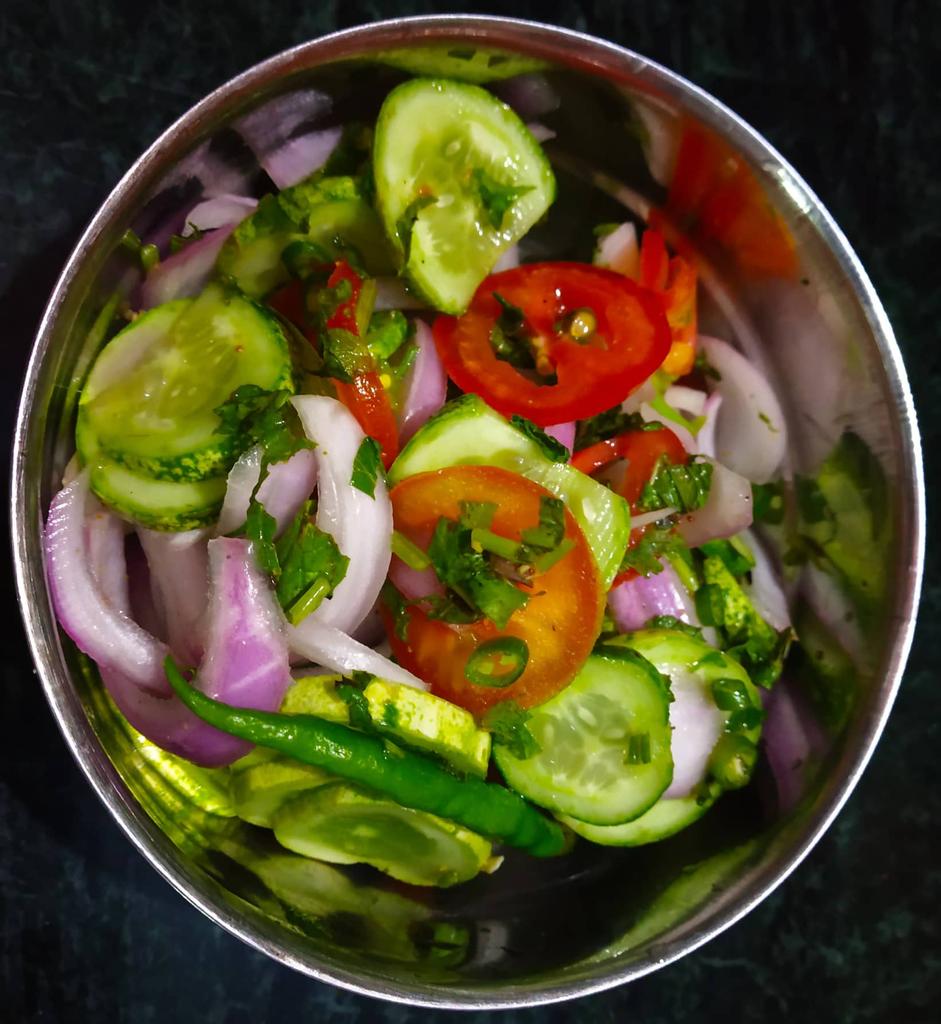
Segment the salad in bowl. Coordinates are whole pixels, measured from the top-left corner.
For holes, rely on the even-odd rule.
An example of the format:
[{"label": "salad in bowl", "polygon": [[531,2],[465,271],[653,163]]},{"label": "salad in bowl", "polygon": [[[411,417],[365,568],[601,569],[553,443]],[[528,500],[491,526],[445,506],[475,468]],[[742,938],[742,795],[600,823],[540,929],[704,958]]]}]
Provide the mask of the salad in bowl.
[{"label": "salad in bowl", "polygon": [[[19,460],[43,458],[41,563],[52,611],[44,641],[79,694],[71,711],[53,697],[67,732],[92,728],[135,799],[123,822],[160,868],[215,919],[309,973],[402,999],[517,1002],[517,982],[537,1001],[610,984],[703,941],[695,923],[707,905],[727,924],[754,897],[782,828],[812,819],[819,835],[821,769],[869,705],[893,577],[886,559],[898,514],[863,416],[871,354],[851,360],[825,339],[823,259],[768,198],[767,184],[718,132],[642,90],[520,53],[451,45],[361,52],[340,52],[282,83],[284,54],[257,102],[229,83],[211,136],[191,132],[162,170],[122,198],[90,292],[88,329],[57,306],[62,361],[40,351]],[[811,324],[783,346],[782,331],[801,317]]]}]

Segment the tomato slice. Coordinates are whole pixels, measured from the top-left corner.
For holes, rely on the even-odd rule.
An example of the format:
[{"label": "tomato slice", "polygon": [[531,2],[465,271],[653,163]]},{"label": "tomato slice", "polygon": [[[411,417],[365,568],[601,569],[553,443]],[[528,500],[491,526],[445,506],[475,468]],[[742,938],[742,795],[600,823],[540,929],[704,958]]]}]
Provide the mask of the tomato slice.
[{"label": "tomato slice", "polygon": [[[604,597],[586,540],[570,511],[565,510],[565,535],[574,545],[562,558],[544,572],[537,572],[529,589],[517,584],[530,596],[527,604],[513,613],[502,631],[487,619],[460,625],[430,619],[418,605],[409,605],[406,638],[400,639],[387,616],[391,646],[400,663],[431,684],[433,692],[479,715],[503,700],[512,699],[525,708],[544,702],[571,681],[588,656],[599,631]],[[439,518],[458,519],[461,501],[496,503],[496,509],[490,530],[518,542],[522,531],[538,523],[541,497],[550,495],[544,488],[507,470],[486,466],[459,466],[413,476],[391,489],[395,528],[419,546],[426,549]],[[482,645],[489,644],[477,657],[517,646],[521,640],[529,657],[516,680],[503,687],[479,685],[466,677],[479,678],[468,663]],[[492,644],[501,637],[505,643]]]},{"label": "tomato slice", "polygon": [[697,275],[695,264],[681,256],[669,257],[663,236],[658,230],[646,229],[642,239],[639,266],[640,284],[654,291],[661,297],[671,333],[671,348],[661,368],[673,377],[683,376],[693,370],[697,329]]},{"label": "tomato slice", "polygon": [[[626,463],[625,473],[618,490],[631,506],[632,515],[638,512],[637,504],[644,487],[649,481],[660,458],[665,457],[670,464],[679,465],[687,462],[688,454],[677,436],[665,426],[660,429],[631,431],[597,443],[575,453],[571,460],[573,467],[591,476],[621,459]],[[615,578],[613,587],[637,575],[633,569],[627,569]],[[634,547],[643,535],[645,527],[631,530],[629,547]]]},{"label": "tomato slice", "polygon": [[[326,283],[326,287],[335,289],[345,283],[348,287],[348,296],[336,305],[325,324],[326,329],[346,332],[346,343],[357,347],[352,360],[359,368],[350,381],[335,380],[337,397],[352,413],[364,432],[379,443],[383,463],[387,470],[399,451],[399,429],[389,395],[382,383],[375,360],[365,343],[361,342],[360,304],[363,291],[363,279],[344,261],[337,261]],[[313,346],[319,347],[320,343],[317,328],[311,326],[310,317],[305,307],[303,286],[298,282],[293,282],[267,300],[272,308],[297,326]]]},{"label": "tomato slice", "polygon": [[[670,349],[670,332],[659,298],[619,273],[582,264],[561,262],[526,265],[490,276],[481,284],[466,313],[459,317],[441,316],[435,322],[434,335],[439,354],[450,378],[464,391],[478,394],[503,415],[521,414],[541,426],[592,416],[620,402],[660,366]],[[497,358],[490,337],[503,309],[493,293],[522,310],[545,383],[541,384],[503,359]],[[596,326],[591,336],[578,342],[558,329],[562,317],[580,310],[591,310]]]}]

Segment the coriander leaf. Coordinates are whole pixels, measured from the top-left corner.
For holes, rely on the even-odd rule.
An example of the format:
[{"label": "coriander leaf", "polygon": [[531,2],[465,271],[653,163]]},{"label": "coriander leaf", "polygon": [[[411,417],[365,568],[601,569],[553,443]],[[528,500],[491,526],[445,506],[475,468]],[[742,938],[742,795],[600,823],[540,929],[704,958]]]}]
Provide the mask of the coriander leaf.
[{"label": "coriander leaf", "polygon": [[392,583],[387,581],[382,587],[381,596],[393,619],[393,627],[396,637],[404,643],[407,639],[408,629],[410,622],[410,614],[408,610],[408,603],[403,595]]},{"label": "coriander leaf", "polygon": [[350,484],[370,497],[374,499],[376,482],[382,471],[381,451],[378,443],[373,437],[365,437],[358,448],[353,464]]},{"label": "coriander leaf", "polygon": [[471,530],[442,516],[438,521],[427,553],[438,578],[471,608],[478,610],[502,629],[515,611],[527,603],[528,597],[512,584],[495,572],[483,554],[472,547]]},{"label": "coriander leaf", "polygon": [[473,173],[473,179],[481,203],[493,228],[500,231],[507,211],[520,198],[533,190],[533,186],[526,185],[520,186],[503,185],[481,168],[476,168]]},{"label": "coriander leaf", "polygon": [[330,595],[345,577],[349,561],[339,550],[333,538],[317,527],[311,516],[312,507],[309,501],[300,511],[275,545],[280,571],[276,591],[278,599],[283,608],[290,610],[315,587],[308,601],[310,606],[302,610],[309,614],[319,602]]},{"label": "coriander leaf", "polygon": [[304,238],[291,241],[281,253],[281,260],[291,276],[303,282],[315,277],[325,282],[324,275],[328,269],[332,269],[336,261],[336,256],[334,252],[312,240]]},{"label": "coriander leaf", "polygon": [[328,376],[345,383],[350,383],[369,368],[363,357],[361,340],[351,331],[341,328],[328,328],[320,332],[323,360],[323,372]]},{"label": "coriander leaf", "polygon": [[498,505],[493,502],[478,502],[461,500],[459,504],[460,512],[459,522],[468,529],[481,528],[486,529],[490,527]]},{"label": "coriander leaf", "polygon": [[520,760],[527,759],[541,752],[541,746],[533,735],[527,724],[531,716],[529,712],[521,708],[515,701],[505,700],[491,707],[486,713],[482,722],[482,727],[491,733],[493,743],[507,748],[511,755]]},{"label": "coriander leaf", "polygon": [[702,628],[693,626],[671,615],[659,615],[653,617],[644,624],[644,629],[665,629],[674,630],[702,640]]},{"label": "coriander leaf", "polygon": [[569,461],[570,453],[566,446],[552,437],[531,421],[519,415],[512,415],[509,422],[531,440],[537,444],[543,455],[553,462],[562,463]]},{"label": "coriander leaf", "polygon": [[266,463],[284,462],[301,449],[311,449],[316,446],[305,436],[295,411],[289,403],[290,393],[285,390],[269,391],[248,383],[236,389],[228,400],[213,410],[221,422],[216,433],[235,438],[237,447],[243,451],[254,445],[262,445]]},{"label": "coriander leaf", "polygon": [[368,732],[373,731],[373,722],[370,715],[368,702],[361,688],[353,683],[344,682],[336,685],[335,692],[347,705],[349,712],[349,723],[353,728]]},{"label": "coriander leaf", "polygon": [[642,429],[662,429],[660,424],[646,424],[638,413],[625,413],[619,405],[611,409],[577,423],[574,450],[578,451],[599,442],[624,433]]},{"label": "coriander leaf", "polygon": [[454,594],[450,593],[445,595],[433,595],[423,598],[420,602],[426,615],[430,619],[457,625],[480,621],[483,616],[481,612],[468,606],[465,602]]},{"label": "coriander leaf", "polygon": [[631,569],[644,576],[654,575],[662,571],[661,558],[680,556],[686,547],[682,540],[674,531],[672,520],[666,519],[647,527],[634,545],[627,549],[620,568],[621,572]]},{"label": "coriander leaf", "polygon": [[274,541],[274,537],[277,530],[277,521],[265,510],[264,506],[253,497],[250,501],[247,515],[243,528],[244,535],[251,542],[252,552],[256,562],[262,570],[276,577],[280,574],[280,565]]},{"label": "coriander leaf", "polygon": [[671,465],[666,456],[662,455],[657,459],[652,476],[643,489],[637,503],[639,509],[650,511],[670,507],[683,514],[704,506],[710,488],[713,468],[711,463],[691,461],[685,465]]},{"label": "coriander leaf", "polygon": [[528,548],[536,548],[546,551],[554,550],[560,545],[565,535],[565,506],[563,501],[559,498],[542,495],[540,499],[539,522],[538,526],[525,529],[521,531],[521,539]]},{"label": "coriander leaf", "polygon": [[720,373],[709,361],[704,350],[698,349],[694,359],[694,368],[705,377],[720,381],[722,378]]},{"label": "coriander leaf", "polygon": [[408,320],[400,310],[382,310],[372,314],[366,334],[366,343],[375,360],[386,361],[404,345],[408,338],[411,330]]}]

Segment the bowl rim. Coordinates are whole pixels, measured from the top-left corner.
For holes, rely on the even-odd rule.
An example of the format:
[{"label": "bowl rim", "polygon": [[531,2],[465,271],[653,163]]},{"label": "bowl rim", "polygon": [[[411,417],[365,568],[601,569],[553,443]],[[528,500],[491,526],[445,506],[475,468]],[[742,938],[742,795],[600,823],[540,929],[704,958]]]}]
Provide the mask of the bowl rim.
[{"label": "bowl rim", "polygon": [[[67,745],[89,783],[127,837],[158,873],[207,917],[250,946],[315,979],[359,994],[406,1004],[441,1009],[504,1009],[536,1006],[597,993],[641,977],[693,951],[745,916],[796,869],[839,813],[868,763],[891,709],[911,647],[924,560],[925,504],[921,443],[910,388],[891,324],[861,263],[837,223],[800,176],[771,144],[723,103],[675,72],[626,48],[581,32],[517,18],[469,15],[432,15],[389,19],[346,29],[298,44],[256,64],[216,88],[171,124],[136,160],[107,197],[78,240],[59,277],[39,325],[25,377],[14,434],[11,499],[11,529],[17,594],[31,652],[45,693]],[[43,569],[36,566],[40,523],[30,517],[30,481],[26,479],[26,449],[32,430],[34,401],[41,369],[50,351],[55,325],[86,255],[106,229],[139,198],[168,159],[190,149],[218,113],[280,79],[326,62],[382,49],[459,38],[559,62],[613,79],[621,75],[680,101],[758,164],[771,167],[791,196],[813,216],[814,226],[856,294],[879,351],[904,447],[900,463],[910,495],[909,531],[900,546],[908,568],[894,616],[896,637],[874,711],[865,722],[855,749],[843,752],[841,782],[830,787],[783,859],[767,865],[751,882],[745,898],[711,911],[689,935],[652,948],[648,958],[618,967],[616,959],[594,976],[555,984],[538,981],[490,995],[476,988],[439,989],[427,983],[406,984],[314,962],[280,948],[276,930],[252,921],[206,891],[216,885],[181,862],[182,856],[136,801],[97,741],[66,667],[49,605],[38,599],[44,587]]]}]

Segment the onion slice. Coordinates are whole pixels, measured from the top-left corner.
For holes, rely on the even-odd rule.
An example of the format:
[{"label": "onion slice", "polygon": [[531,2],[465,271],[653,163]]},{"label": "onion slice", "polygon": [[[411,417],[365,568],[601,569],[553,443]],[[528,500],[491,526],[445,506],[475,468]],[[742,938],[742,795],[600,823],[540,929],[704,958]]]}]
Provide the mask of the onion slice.
[{"label": "onion slice", "polygon": [[292,399],[307,436],[318,444],[315,452],[318,475],[317,526],[332,536],[341,552],[349,559],[347,573],[330,598],[322,603],[308,618],[324,626],[330,626],[347,633],[355,631],[377,600],[389,567],[391,556],[392,510],[386,485],[381,475],[376,479],[373,497],[354,487],[351,482],[354,461],[365,436],[355,418],[339,401],[325,396],[303,395]]},{"label": "onion slice", "polygon": [[608,595],[608,603],[618,628],[622,632],[629,632],[643,628],[650,619],[659,616],[671,616],[689,625],[696,626],[700,625],[692,599],[673,568],[667,560],[661,558],[662,571],[651,575],[634,577],[613,588]]},{"label": "onion slice", "polygon": [[772,628],[779,632],[791,626],[791,622],[787,599],[781,584],[780,575],[765,548],[754,532],[749,530],[742,538],[754,557],[755,564],[750,573],[752,583],[743,585],[757,612]]},{"label": "onion slice", "polygon": [[787,449],[787,433],[784,415],[779,402],[769,383],[752,362],[726,342],[715,338],[700,336],[699,343],[709,362],[722,377],[714,383],[714,390],[723,396],[723,404],[717,420],[715,440],[716,456],[731,469],[757,483],[764,483],[771,479],[783,460]]},{"label": "onion slice", "polygon": [[226,491],[215,531],[217,535],[226,535],[239,528],[246,520],[251,497],[258,485],[263,454],[260,446],[255,446],[242,454],[229,471]]},{"label": "onion slice", "polygon": [[636,279],[639,272],[639,248],[636,228],[632,222],[625,222],[601,238],[597,245],[593,260],[594,265],[614,271]]},{"label": "onion slice", "polygon": [[545,433],[552,437],[567,448],[571,454],[573,450],[575,437],[576,427],[575,421],[569,421],[545,427]]},{"label": "onion slice", "polygon": [[186,222],[182,232],[183,237],[189,237],[195,230],[204,232],[237,224],[255,211],[259,202],[252,197],[226,193],[202,201],[195,206],[186,217]]},{"label": "onion slice", "polygon": [[206,609],[208,585],[208,531],[203,529],[174,533],[139,528],[137,534],[147,560],[154,602],[160,620],[165,623],[166,639],[175,657],[184,665],[197,665],[203,656],[203,620]]},{"label": "onion slice", "polygon": [[317,481],[317,462],[314,451],[302,448],[285,461],[269,465],[267,473],[256,494],[257,499],[276,521],[276,536],[285,530],[311,495]]},{"label": "onion slice", "polygon": [[[168,652],[166,646],[142,629],[128,616],[126,588],[118,594],[115,580],[125,572],[116,565],[109,570],[110,584],[113,588],[110,601],[104,598],[90,568],[86,546],[85,518],[89,503],[89,471],[84,470],[54,498],[49,511],[44,534],[44,551],[50,595],[59,624],[80,649],[103,668],[109,667],[121,672],[137,687],[155,694],[165,694],[170,690],[163,673],[163,662]],[[119,539],[123,566],[123,536],[112,529],[107,533],[112,545],[117,549]],[[96,558],[101,561],[100,547]]]},{"label": "onion slice", "polygon": [[265,155],[260,161],[275,185],[280,189],[288,188],[298,183],[323,166],[339,142],[342,134],[342,128],[334,127],[308,133],[290,139],[272,152]]},{"label": "onion slice", "polygon": [[367,672],[380,678],[424,690],[428,690],[428,685],[410,672],[336,628],[314,621],[314,615],[310,615],[297,626],[288,627],[288,639],[291,650],[315,664],[347,676],[356,671]]},{"label": "onion slice", "polygon": [[417,355],[408,377],[400,425],[400,440],[402,444],[408,441],[426,421],[444,405],[447,391],[447,376],[439,358],[431,330],[423,320],[416,320],[414,337],[418,348]]},{"label": "onion slice", "polygon": [[669,710],[669,717],[672,730],[671,750],[674,762],[674,771],[671,783],[660,799],[688,797],[704,778],[712,751],[724,732],[725,717],[717,707],[710,693],[693,673],[679,669],[671,672],[671,690],[673,697]]},{"label": "onion slice", "polygon": [[696,547],[709,540],[730,537],[752,525],[753,513],[751,485],[747,479],[718,462],[710,460],[713,467],[711,485],[705,504],[694,512],[680,518],[677,530],[690,547]]},{"label": "onion slice", "polygon": [[141,309],[145,310],[176,299],[191,297],[199,293],[207,282],[214,268],[218,254],[226,240],[234,229],[235,225],[231,223],[208,233],[203,237],[186,245],[182,250],[155,265],[141,284]]}]

